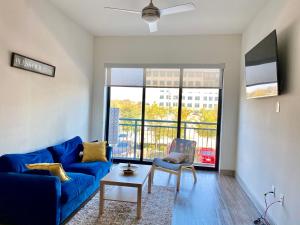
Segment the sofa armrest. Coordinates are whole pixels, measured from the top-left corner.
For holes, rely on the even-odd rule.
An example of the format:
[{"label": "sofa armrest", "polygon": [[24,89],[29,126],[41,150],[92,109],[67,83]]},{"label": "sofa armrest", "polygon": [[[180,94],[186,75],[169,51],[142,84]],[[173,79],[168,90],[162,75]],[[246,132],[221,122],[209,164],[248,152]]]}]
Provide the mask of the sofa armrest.
[{"label": "sofa armrest", "polygon": [[42,225],[58,225],[60,222],[60,208],[61,186],[59,178],[54,176],[49,176],[15,173],[0,173],[0,224],[5,223],[3,224]]},{"label": "sofa armrest", "polygon": [[107,146],[106,149],[106,157],[108,161],[112,162],[112,158],[113,160],[112,155],[112,147],[111,146]]}]

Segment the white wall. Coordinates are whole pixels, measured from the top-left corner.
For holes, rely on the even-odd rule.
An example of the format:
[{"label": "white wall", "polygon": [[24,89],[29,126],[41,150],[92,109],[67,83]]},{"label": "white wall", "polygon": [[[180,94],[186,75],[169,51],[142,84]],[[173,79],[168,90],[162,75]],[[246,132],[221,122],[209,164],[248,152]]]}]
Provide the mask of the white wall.
[{"label": "white wall", "polygon": [[[93,37],[62,14],[45,0],[2,0],[0,4],[0,138],[0,154],[16,152],[24,152],[48,146],[78,135],[86,139],[89,134],[89,121],[93,71]],[[55,65],[57,70],[55,78],[44,76],[10,67],[11,52],[15,52]]]},{"label": "white wall", "polygon": [[182,36],[176,37],[172,36],[160,37],[100,37],[95,39],[95,69],[94,92],[94,98],[92,126],[92,138],[103,138],[104,114],[105,104],[103,100],[105,95],[104,84],[105,77],[104,70],[104,63],[143,63],[170,64],[174,63],[187,64],[212,64],[225,63],[226,67],[224,77],[224,93],[223,114],[221,144],[221,169],[228,170],[234,170],[236,158],[236,144],[239,85],[241,40],[241,35],[221,35],[217,36]]},{"label": "white wall", "polygon": [[[283,193],[285,196],[285,203],[284,207],[276,206],[270,211],[272,220],[278,225],[300,225],[299,211],[300,207],[300,162],[300,122],[299,118],[300,112],[300,104],[299,106],[300,95],[300,0],[271,0],[261,11],[249,26],[243,34],[242,47],[242,62],[241,85],[239,131],[238,139],[237,174],[242,184],[259,207],[263,207],[263,193],[270,190],[274,183],[278,194]],[[284,94],[278,97],[255,100],[245,100],[244,67],[244,54],[273,30],[277,28],[278,36],[280,67],[280,74],[284,79]],[[281,105],[281,113],[275,113],[275,105],[278,100]]]}]

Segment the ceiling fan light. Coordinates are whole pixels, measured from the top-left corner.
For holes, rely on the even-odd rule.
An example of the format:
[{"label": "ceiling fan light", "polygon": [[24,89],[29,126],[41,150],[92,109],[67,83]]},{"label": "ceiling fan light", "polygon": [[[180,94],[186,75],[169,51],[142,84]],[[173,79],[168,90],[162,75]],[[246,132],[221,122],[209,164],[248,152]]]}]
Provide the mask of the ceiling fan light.
[{"label": "ceiling fan light", "polygon": [[158,21],[160,17],[156,15],[142,15],[143,20],[148,23],[153,23]]},{"label": "ceiling fan light", "polygon": [[160,11],[157,7],[153,5],[152,0],[149,5],[145,7],[142,11],[142,19],[148,23],[152,23],[157,22],[160,18]]}]

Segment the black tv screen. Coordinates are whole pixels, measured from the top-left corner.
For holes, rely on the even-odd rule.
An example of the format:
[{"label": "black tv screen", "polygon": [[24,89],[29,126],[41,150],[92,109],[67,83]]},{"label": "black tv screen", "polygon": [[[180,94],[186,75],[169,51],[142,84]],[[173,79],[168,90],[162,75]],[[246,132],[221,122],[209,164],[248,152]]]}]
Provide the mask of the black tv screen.
[{"label": "black tv screen", "polygon": [[259,43],[245,55],[246,77],[246,95],[248,99],[253,98],[270,97],[279,95],[278,67],[277,41],[276,29]]}]

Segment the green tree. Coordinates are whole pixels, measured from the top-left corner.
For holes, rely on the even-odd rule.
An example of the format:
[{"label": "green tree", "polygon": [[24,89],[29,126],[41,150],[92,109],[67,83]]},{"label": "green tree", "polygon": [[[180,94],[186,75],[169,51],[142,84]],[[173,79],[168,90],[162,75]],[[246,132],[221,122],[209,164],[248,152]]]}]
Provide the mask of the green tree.
[{"label": "green tree", "polygon": [[[120,109],[120,113],[119,117],[121,118],[138,119],[140,120],[141,118],[141,112],[142,106],[141,102],[134,102],[130,100],[112,100],[111,103],[111,108],[118,108]],[[127,126],[121,126],[120,128],[127,133],[131,132],[132,131],[133,133],[133,130],[137,124],[141,124],[141,122],[139,121],[133,121],[127,120],[129,121],[123,120],[120,122],[123,124],[129,125]],[[138,131],[139,133],[140,127],[136,127],[138,128],[137,133]]]},{"label": "green tree", "polygon": [[[147,121],[146,124],[147,132],[150,132],[152,137],[154,138],[154,146],[148,146],[146,147],[150,148],[150,152],[152,148],[159,150],[160,148],[158,145],[160,138],[167,135],[164,133],[166,133],[164,128],[158,127],[161,126],[168,126],[168,123],[162,122],[155,122]],[[150,105],[146,105],[146,109],[145,107],[146,112],[145,117],[146,120],[164,120],[168,119],[168,116],[170,112],[169,108],[161,106],[159,106],[155,101],[154,103]]]},{"label": "green tree", "polygon": [[200,136],[204,136],[211,137],[216,135],[217,124],[216,126],[218,115],[218,109],[216,108],[212,109],[208,109],[202,108],[199,112],[200,118],[200,122],[208,123],[206,124],[197,124],[196,128],[200,128],[200,130],[197,130],[197,131]]},{"label": "green tree", "polygon": [[[145,154],[150,155],[153,150],[158,151],[165,151],[165,142],[163,145],[159,145],[160,139],[166,137],[173,138],[176,133],[177,127],[176,129],[177,124],[169,122],[152,122],[146,120],[166,120],[177,121],[178,109],[177,107],[168,107],[160,106],[155,102],[152,104],[145,104],[145,120],[146,118],[145,126],[149,135],[145,134],[146,141],[149,143],[145,143]],[[218,108],[211,109],[207,109],[203,108],[199,110],[193,110],[187,107],[182,107],[181,116],[181,122],[198,122],[211,123],[213,124],[189,124],[189,128],[196,128],[196,132],[202,137],[210,138],[216,135],[216,126],[218,114]],[[139,119],[138,125],[142,125],[141,124],[142,103],[129,100],[111,100],[111,108],[120,108],[120,118],[124,118]],[[122,121],[122,124],[125,124],[129,126],[121,126],[122,130],[128,133],[133,132],[134,127],[136,126],[135,121]],[[181,134],[184,134],[184,125],[186,124],[182,123]],[[138,136],[141,130],[141,126],[138,126]],[[151,139],[147,140],[148,137],[151,137]]]},{"label": "green tree", "polygon": [[155,101],[154,103],[150,105],[146,105],[145,109],[146,109],[145,119],[148,120],[162,120],[166,119],[166,118],[168,114],[168,109],[165,107],[159,106]]},{"label": "green tree", "polygon": [[128,100],[112,100],[111,103],[111,108],[119,108],[120,110],[120,118],[133,118],[140,119],[141,117],[141,112],[142,106],[141,102],[135,102]]}]

